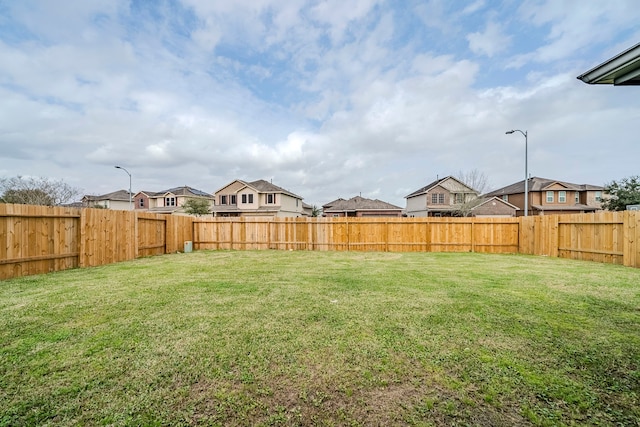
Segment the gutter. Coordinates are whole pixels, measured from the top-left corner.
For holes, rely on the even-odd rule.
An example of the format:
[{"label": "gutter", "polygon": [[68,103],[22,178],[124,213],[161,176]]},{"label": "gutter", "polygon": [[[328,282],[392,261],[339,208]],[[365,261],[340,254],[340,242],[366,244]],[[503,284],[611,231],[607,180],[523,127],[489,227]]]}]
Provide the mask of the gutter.
[{"label": "gutter", "polygon": [[588,84],[602,84],[625,85],[640,85],[640,81],[636,80],[640,75],[640,42],[634,46],[628,49],[588,71],[577,77],[580,80]]}]

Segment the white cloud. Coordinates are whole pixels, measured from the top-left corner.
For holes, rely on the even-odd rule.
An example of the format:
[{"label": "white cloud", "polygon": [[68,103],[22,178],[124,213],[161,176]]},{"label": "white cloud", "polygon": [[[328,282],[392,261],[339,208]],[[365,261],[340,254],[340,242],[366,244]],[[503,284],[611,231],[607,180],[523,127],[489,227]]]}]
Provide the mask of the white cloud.
[{"label": "white cloud", "polygon": [[511,38],[504,31],[501,25],[494,22],[488,22],[483,33],[475,32],[466,36],[469,43],[469,48],[475,53],[479,55],[484,55],[491,57],[506,50],[511,43]]}]

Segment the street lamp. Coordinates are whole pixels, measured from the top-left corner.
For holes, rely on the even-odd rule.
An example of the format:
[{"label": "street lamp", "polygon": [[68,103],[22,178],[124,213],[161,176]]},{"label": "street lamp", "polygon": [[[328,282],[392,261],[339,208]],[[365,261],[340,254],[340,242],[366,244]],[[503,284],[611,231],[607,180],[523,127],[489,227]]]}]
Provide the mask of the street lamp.
[{"label": "street lamp", "polygon": [[132,203],[132,194],[131,179],[131,175],[125,168],[116,165],[115,168],[120,169],[126,172],[129,176],[129,206],[130,210],[133,210]]},{"label": "street lamp", "polygon": [[506,132],[506,134],[512,134],[516,132],[520,132],[525,138],[525,178],[524,182],[525,186],[525,193],[524,216],[528,216],[528,136],[527,131],[522,131],[518,129],[514,129],[516,130],[511,130]]}]

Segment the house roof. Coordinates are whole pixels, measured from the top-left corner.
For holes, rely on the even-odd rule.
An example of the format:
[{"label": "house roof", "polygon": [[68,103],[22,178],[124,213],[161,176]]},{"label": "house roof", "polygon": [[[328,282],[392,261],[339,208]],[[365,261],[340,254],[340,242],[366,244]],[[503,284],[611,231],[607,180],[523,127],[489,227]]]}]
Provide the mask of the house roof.
[{"label": "house roof", "polygon": [[139,191],[137,194],[143,193],[149,197],[161,197],[167,194],[172,194],[178,196],[192,196],[200,197],[213,198],[214,196],[210,194],[200,190],[187,186],[183,186],[181,187],[176,187],[158,192],[144,191]]},{"label": "house roof", "polygon": [[493,197],[488,197],[480,199],[478,199],[478,203],[470,209],[474,210],[490,202],[498,202],[516,210],[517,210],[521,209],[497,196],[491,196]]},{"label": "house roof", "polygon": [[105,200],[116,201],[129,201],[129,192],[126,190],[117,190],[117,191],[97,196],[89,195],[85,195],[82,200],[91,201],[101,201]]},{"label": "house roof", "polygon": [[[478,192],[464,183],[458,179],[452,176],[448,176],[441,179],[438,179],[404,197],[406,198],[415,197],[426,193],[433,188],[439,185],[443,185],[446,189],[446,182],[452,180],[456,182],[460,185],[467,189],[468,189],[467,193],[473,193],[477,194]],[[447,189],[452,190],[448,188],[447,188]]]},{"label": "house roof", "polygon": [[218,190],[214,193],[217,193],[232,185],[233,183],[238,182],[247,187],[249,187],[255,190],[259,193],[280,193],[288,195],[292,197],[297,198],[302,200],[302,197],[291,192],[268,181],[262,179],[250,182],[247,182],[242,180],[236,179]]},{"label": "house roof", "polygon": [[380,200],[376,199],[373,200],[359,196],[356,196],[348,200],[338,199],[329,205],[323,205],[327,208],[323,212],[337,212],[352,211],[375,210],[402,210],[402,208]]},{"label": "house roof", "polygon": [[259,192],[264,193],[281,193],[286,194],[292,197],[302,199],[302,197],[295,194],[291,192],[268,181],[262,179],[246,183],[246,184]]},{"label": "house roof", "polygon": [[580,80],[589,84],[612,84],[616,86],[621,85],[640,85],[640,42],[634,46],[622,52],[590,70],[577,77]]},{"label": "house roof", "polygon": [[[537,177],[531,177],[528,181],[528,192],[534,192],[545,191],[546,189],[555,184],[559,184],[568,189],[568,190],[579,191],[602,191],[605,187],[587,184],[575,184],[562,181]],[[524,193],[524,180],[515,183],[488,193],[483,196],[487,197]]]},{"label": "house roof", "polygon": [[531,208],[535,210],[542,211],[595,211],[601,209],[596,206],[591,206],[583,204],[577,204],[573,205],[567,204],[554,204],[550,205],[532,205]]}]

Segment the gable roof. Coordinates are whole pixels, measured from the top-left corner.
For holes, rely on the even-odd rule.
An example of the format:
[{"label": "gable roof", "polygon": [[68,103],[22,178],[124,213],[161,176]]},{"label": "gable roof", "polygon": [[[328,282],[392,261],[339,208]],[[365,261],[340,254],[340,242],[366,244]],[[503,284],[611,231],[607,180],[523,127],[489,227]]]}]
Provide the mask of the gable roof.
[{"label": "gable roof", "polygon": [[323,209],[329,208],[334,205],[340,202],[342,202],[346,200],[342,198],[337,198],[339,199],[334,200],[323,205]]},{"label": "gable roof", "polygon": [[[578,191],[600,191],[604,190],[604,187],[587,184],[575,184],[562,181],[537,177],[531,177],[528,181],[528,192],[539,192],[545,190],[554,184],[558,184],[561,185],[569,190]],[[495,196],[524,193],[524,180],[515,183],[488,193],[484,195],[486,197]]]},{"label": "gable roof", "polygon": [[479,194],[476,190],[470,187],[463,182],[456,178],[452,176],[448,176],[441,179],[438,179],[404,197],[406,198],[415,197],[426,193],[433,188],[439,185],[441,185],[448,190],[452,190],[451,188],[447,188],[446,183],[447,181],[452,180],[470,191],[466,191],[464,192]]},{"label": "gable roof", "polygon": [[640,85],[640,42],[634,46],[622,52],[590,70],[577,77],[585,83],[592,84],[634,85]]},{"label": "gable roof", "polygon": [[474,210],[490,202],[498,202],[516,210],[519,210],[520,208],[508,202],[497,196],[491,196],[493,197],[488,197],[480,199],[479,198],[479,203],[472,207],[471,210]]},{"label": "gable roof", "polygon": [[85,195],[82,200],[91,201],[101,201],[105,200],[116,201],[129,201],[129,192],[126,190],[117,190],[117,191],[97,196],[89,195]]},{"label": "gable roof", "polygon": [[[255,181],[248,182],[238,179],[237,179],[217,190],[215,193],[217,193],[237,182],[242,184],[245,187],[249,187],[253,189],[259,193],[280,193],[288,195],[292,197],[297,198],[302,200],[302,197],[285,189],[265,180],[260,179]],[[237,190],[236,192],[241,191]]]},{"label": "gable roof", "polygon": [[347,200],[339,198],[330,205],[323,205],[327,207],[323,212],[339,212],[350,211],[373,210],[402,210],[402,208],[377,199],[370,199],[357,196]]},{"label": "gable roof", "polygon": [[210,194],[200,190],[187,186],[180,187],[176,187],[158,192],[143,191],[139,191],[136,195],[142,193],[148,196],[153,198],[162,197],[168,194],[172,194],[178,196],[185,196],[198,197],[213,198],[214,196]]},{"label": "gable roof", "polygon": [[257,180],[248,183],[248,185],[255,189],[259,192],[266,193],[281,193],[286,194],[292,197],[302,199],[302,197],[295,194],[285,189],[265,180]]}]

